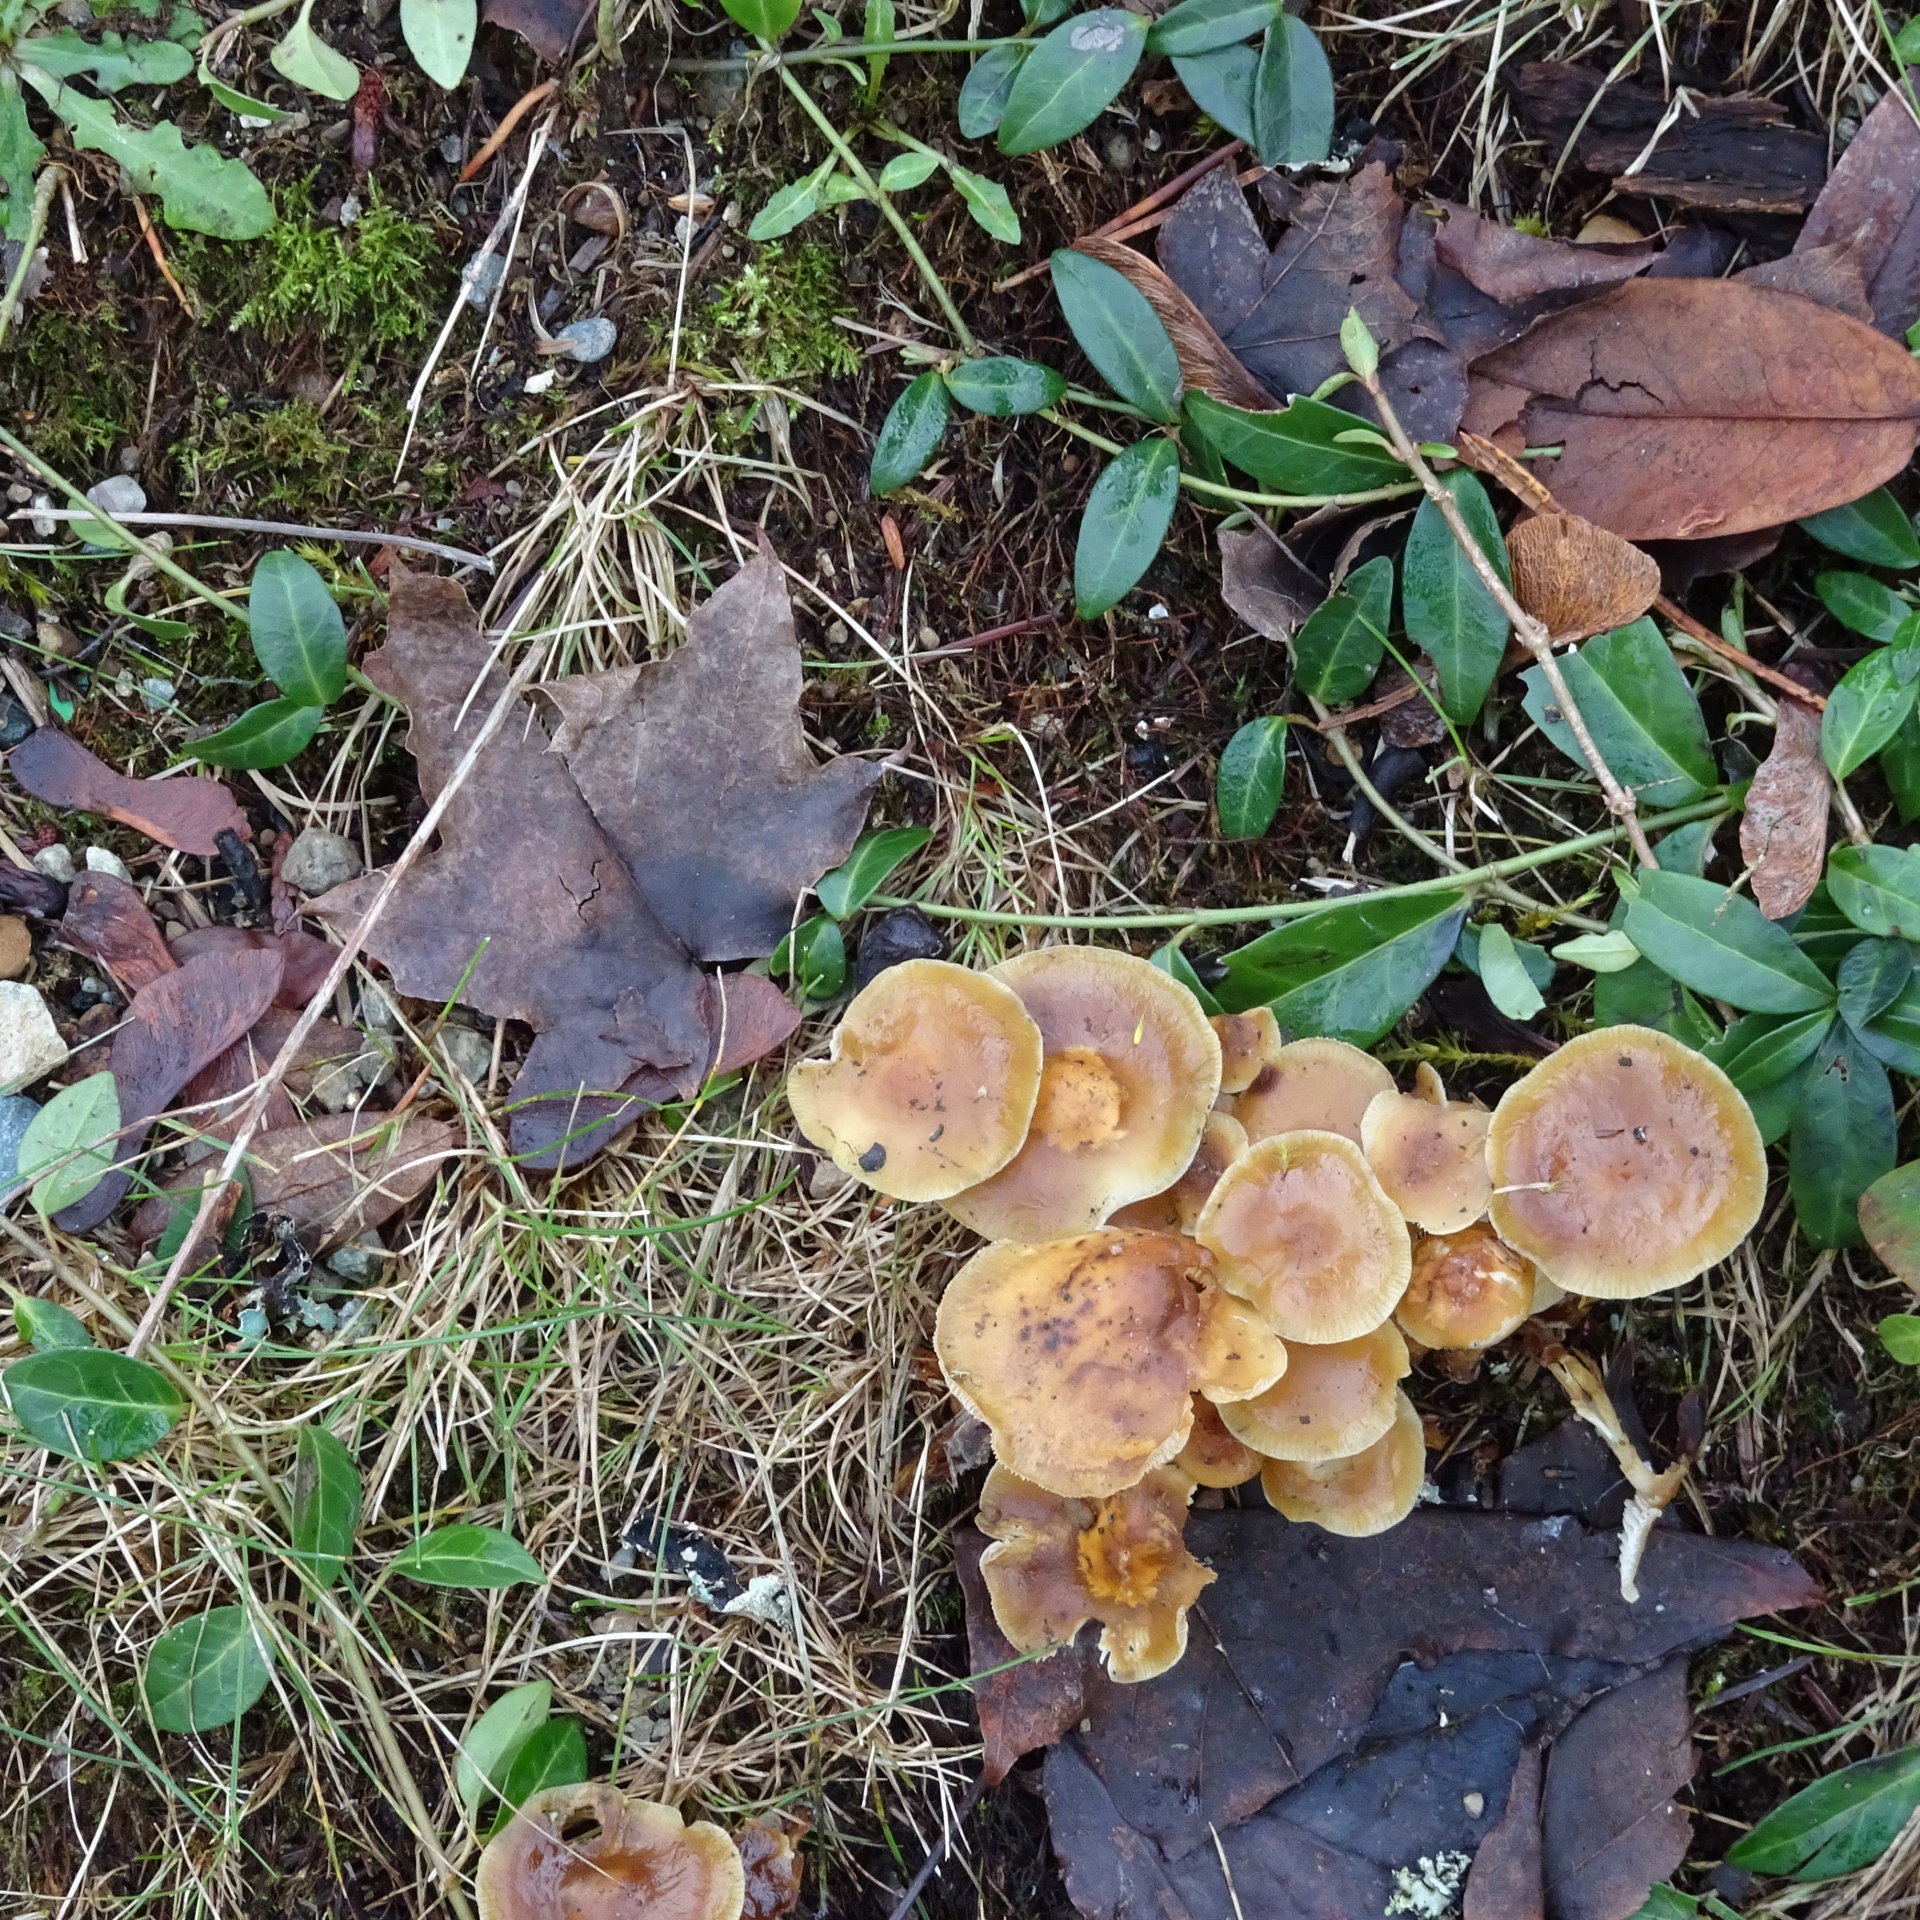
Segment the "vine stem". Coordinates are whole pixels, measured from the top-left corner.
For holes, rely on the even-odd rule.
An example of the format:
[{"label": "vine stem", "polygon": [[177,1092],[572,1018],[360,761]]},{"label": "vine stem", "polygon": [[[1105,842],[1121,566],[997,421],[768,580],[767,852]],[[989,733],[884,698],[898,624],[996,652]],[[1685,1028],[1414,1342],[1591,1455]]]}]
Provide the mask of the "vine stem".
[{"label": "vine stem", "polygon": [[1439,479],[1403,426],[1385,395],[1376,366],[1350,359],[1356,375],[1374,403],[1382,424],[1400,459],[1411,469],[1481,581],[1508,619],[1517,637],[1538,664],[1554,700],[1600,786],[1609,811],[1620,820],[1636,859],[1645,867],[1659,866],[1645,833],[1633,794],[1617,779],[1600,752],[1566,682],[1545,625],[1521,607],[1467,525],[1456,499]]},{"label": "vine stem", "polygon": [[[912,907],[928,917],[982,925],[1121,932],[1263,924],[1305,919],[1344,901],[1295,901],[1234,907],[1125,915],[1089,916],[1008,913],[952,906],[891,895],[875,895],[872,904],[884,908]],[[1377,901],[1491,887],[1512,877],[1610,846],[1627,836],[1624,825],[1605,828],[1479,867],[1424,880],[1377,888],[1347,897]],[[1727,811],[1729,803],[1723,791],[1711,797],[1649,817],[1643,824],[1662,831]]]},{"label": "vine stem", "polygon": [[958,53],[984,51],[1007,42],[999,39],[901,40],[836,42],[782,53],[769,47],[767,54],[757,56],[670,58],[668,68],[675,72],[708,72],[741,71],[760,65],[779,70],[791,66],[856,58],[874,54],[927,53]]},{"label": "vine stem", "polygon": [[[940,277],[906,221],[802,83],[783,64],[777,69],[783,84],[811,118],[854,179],[874,201],[895,232],[941,308],[963,350],[971,356],[980,352],[976,339]],[[771,43],[763,38],[759,43],[769,56],[775,53]],[[890,51],[911,43],[887,43]]]},{"label": "vine stem", "polygon": [[35,256],[48,224],[52,200],[64,170],[56,164],[50,164],[42,170],[36,183],[19,260],[0,300],[0,341],[4,338],[23,300],[25,286]]}]

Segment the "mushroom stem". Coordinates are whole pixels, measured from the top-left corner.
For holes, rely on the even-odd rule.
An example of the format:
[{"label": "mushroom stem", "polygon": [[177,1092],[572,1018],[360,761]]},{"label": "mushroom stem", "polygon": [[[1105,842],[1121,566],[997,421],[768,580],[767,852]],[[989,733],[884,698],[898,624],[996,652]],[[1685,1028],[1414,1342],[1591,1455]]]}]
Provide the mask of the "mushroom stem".
[{"label": "mushroom stem", "polygon": [[1622,1516],[1620,1550],[1620,1584],[1622,1599],[1631,1604],[1638,1602],[1637,1574],[1651,1531],[1684,1482],[1690,1463],[1684,1455],[1663,1472],[1656,1472],[1627,1435],[1598,1371],[1584,1356],[1564,1350],[1547,1364],[1568,1395],[1575,1414],[1602,1434],[1633,1490]]}]

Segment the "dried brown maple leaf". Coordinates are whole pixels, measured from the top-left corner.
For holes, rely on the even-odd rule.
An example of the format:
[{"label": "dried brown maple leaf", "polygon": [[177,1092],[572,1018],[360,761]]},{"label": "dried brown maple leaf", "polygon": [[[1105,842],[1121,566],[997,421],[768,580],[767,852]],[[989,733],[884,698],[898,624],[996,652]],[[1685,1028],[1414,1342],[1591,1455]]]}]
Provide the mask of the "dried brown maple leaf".
[{"label": "dried brown maple leaf", "polygon": [[551,682],[538,690],[561,716],[553,744],[589,807],[669,931],[699,960],[724,961],[764,957],[785,937],[800,892],[846,856],[858,835],[878,767],[850,756],[819,765],[808,748],[798,712],[803,667],[783,572],[764,535],[759,552],[689,618],[685,643],[664,660]]},{"label": "dried brown maple leaf", "polygon": [[1751,782],[1740,828],[1741,855],[1751,871],[1753,897],[1768,919],[1784,919],[1806,905],[1819,883],[1824,867],[1831,788],[1822,750],[1820,716],[1795,699],[1776,700],[1774,743]]},{"label": "dried brown maple leaf", "polygon": [[1517,422],[1527,445],[1564,448],[1543,476],[1563,508],[1633,541],[1739,533],[1812,514],[1857,498],[1904,467],[1920,434],[1920,363],[1883,334],[1799,296],[1732,281],[1641,279],[1543,320],[1521,339],[1474,363],[1478,392],[1464,425],[1495,440]]},{"label": "dried brown maple leaf", "polygon": [[67,734],[43,726],[15,747],[7,758],[8,769],[26,791],[47,804],[102,814],[138,829],[165,846],[210,857],[218,853],[217,835],[230,829],[246,840],[252,829],[223,784],[208,776],[184,776],[166,779],[137,779],[117,773]]},{"label": "dried brown maple leaf", "polygon": [[[441,1001],[455,996],[481,1011],[527,1022],[538,1034],[514,1086],[514,1147],[536,1165],[572,1164],[593,1152],[646,1101],[692,1095],[714,1054],[708,984],[648,903],[526,704],[490,741],[444,815],[440,845],[404,877],[369,941],[402,993]],[[376,685],[406,702],[422,793],[437,796],[506,682],[458,584],[393,568],[388,643],[364,663]],[[351,932],[383,878],[376,871],[322,896],[311,909],[345,935]]]},{"label": "dried brown maple leaf", "polygon": [[1662,588],[1658,563],[1627,542],[1585,520],[1563,513],[1540,513],[1515,523],[1506,538],[1516,601],[1545,625],[1554,643],[1575,641],[1630,624],[1649,609]]}]

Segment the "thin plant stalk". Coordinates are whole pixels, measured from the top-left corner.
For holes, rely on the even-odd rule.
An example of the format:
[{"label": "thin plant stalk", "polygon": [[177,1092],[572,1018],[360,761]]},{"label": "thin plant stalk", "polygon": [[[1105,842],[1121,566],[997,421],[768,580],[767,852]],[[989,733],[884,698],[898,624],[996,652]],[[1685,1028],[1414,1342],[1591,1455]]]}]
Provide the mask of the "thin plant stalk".
[{"label": "thin plant stalk", "polygon": [[26,282],[34,258],[47,227],[53,197],[65,170],[56,165],[47,165],[37,180],[29,214],[29,219],[18,262],[0,301],[0,341],[3,341],[22,302]]}]

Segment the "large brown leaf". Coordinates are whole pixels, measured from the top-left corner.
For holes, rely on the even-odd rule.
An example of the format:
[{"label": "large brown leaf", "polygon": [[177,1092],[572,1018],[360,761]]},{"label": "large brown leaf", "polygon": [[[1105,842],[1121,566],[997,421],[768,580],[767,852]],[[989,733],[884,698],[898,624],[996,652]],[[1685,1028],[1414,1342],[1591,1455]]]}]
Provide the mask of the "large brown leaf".
[{"label": "large brown leaf", "polygon": [[[698,1089],[713,1052],[709,988],[682,945],[654,913],[526,705],[495,734],[444,815],[440,843],[402,881],[369,942],[403,993],[436,1000],[457,997],[484,1012],[525,1021],[539,1034],[514,1086],[513,1145],[538,1166],[583,1160],[638,1111],[637,1101],[689,1095]],[[370,679],[406,703],[423,794],[438,795],[505,683],[458,584],[394,570],[387,644],[365,662]],[[312,909],[343,934],[351,933],[382,877],[374,872],[323,896]]]},{"label": "large brown leaf", "polygon": [[846,856],[859,832],[878,767],[852,757],[816,764],[798,715],[803,667],[783,572],[764,535],[759,552],[689,618],[685,643],[662,661],[551,682],[539,690],[561,716],[553,742],[584,799],[666,927],[695,957],[713,962],[764,957],[789,930],[800,892]]},{"label": "large brown leaf", "polygon": [[1861,323],[1795,295],[1736,282],[1642,278],[1541,321],[1525,337],[1475,362],[1478,391],[1465,425],[1492,438],[1517,420],[1527,445],[1565,448],[1542,474],[1563,508],[1633,541],[1734,534],[1795,519],[1853,500],[1899,471],[1911,457],[1920,428],[1920,366],[1903,348]]},{"label": "large brown leaf", "polygon": [[1794,698],[1777,699],[1773,745],[1751,782],[1740,828],[1741,855],[1751,871],[1753,897],[1768,919],[1783,919],[1805,906],[1818,885],[1824,866],[1831,790],[1821,745],[1821,717]]},{"label": "large brown leaf", "polygon": [[208,857],[218,853],[217,835],[230,829],[245,841],[252,831],[245,816],[220,781],[203,775],[163,779],[136,779],[117,773],[67,734],[43,726],[15,747],[7,759],[8,768],[25,791],[50,805],[102,814],[138,829],[165,846]]}]

